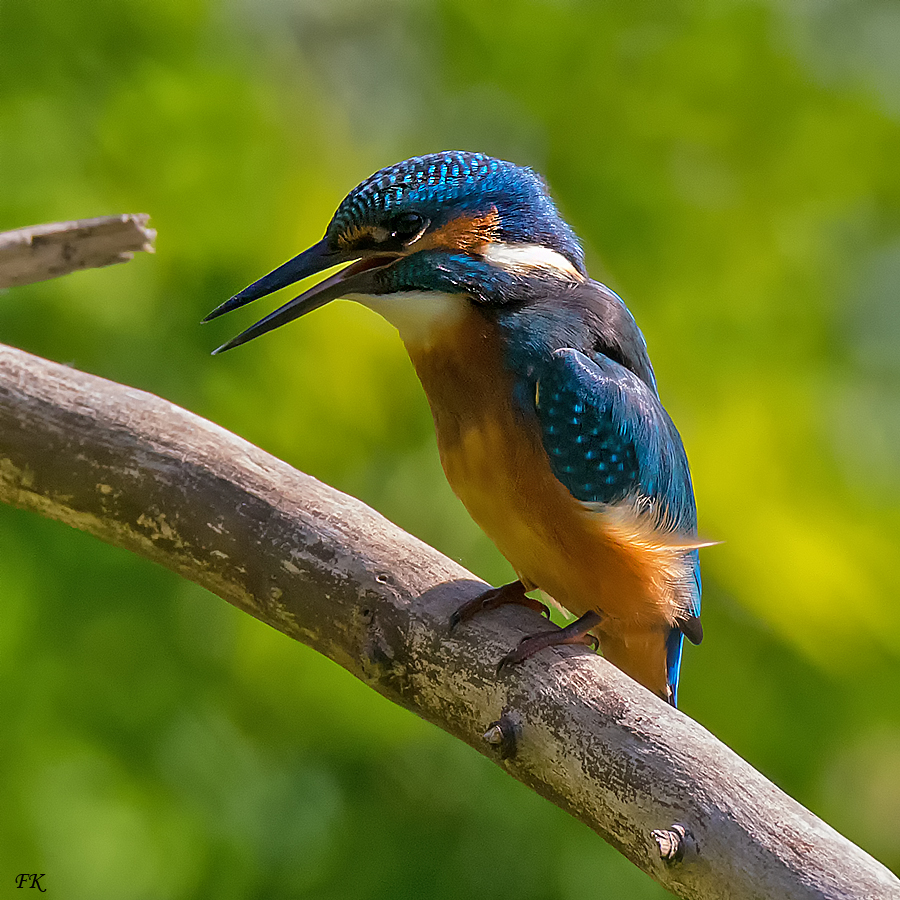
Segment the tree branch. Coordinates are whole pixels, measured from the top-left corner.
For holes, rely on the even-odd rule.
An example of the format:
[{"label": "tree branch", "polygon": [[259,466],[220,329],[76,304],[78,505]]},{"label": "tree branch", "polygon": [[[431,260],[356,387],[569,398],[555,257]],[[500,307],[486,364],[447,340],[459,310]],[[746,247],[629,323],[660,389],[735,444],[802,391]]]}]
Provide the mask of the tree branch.
[{"label": "tree branch", "polygon": [[584,822],[679,897],[730,900],[746,898],[900,898],[900,882],[889,871],[783,793],[695,722],[674,710],[594,654],[560,647],[497,677],[496,661],[542,620],[526,609],[504,609],[472,621],[450,636],[447,623],[453,609],[485,587],[469,573],[358,502],[301,473],[223,429],[154,396],[0,346],[0,500],[55,518],[167,566],[277,629],[327,655],[379,692],[494,758],[508,772]]},{"label": "tree branch", "polygon": [[67,222],[38,225],[0,233],[0,288],[21,285],[53,278],[80,269],[105,266],[130,260],[136,251],[152,252],[156,231],[146,227],[149,217],[146,213],[101,217]]}]

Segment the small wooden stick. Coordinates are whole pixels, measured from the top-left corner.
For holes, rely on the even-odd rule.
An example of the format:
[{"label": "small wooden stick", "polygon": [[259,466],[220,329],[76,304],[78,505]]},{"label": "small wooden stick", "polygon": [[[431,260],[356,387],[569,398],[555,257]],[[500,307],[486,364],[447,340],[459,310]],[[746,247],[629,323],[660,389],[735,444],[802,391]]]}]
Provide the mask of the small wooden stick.
[{"label": "small wooden stick", "polygon": [[153,242],[156,236],[156,231],[146,226],[150,216],[146,214],[125,214],[73,221],[31,226],[10,231],[0,232],[0,288],[23,285],[56,277],[81,269],[106,266],[131,260],[136,251],[154,252]]}]

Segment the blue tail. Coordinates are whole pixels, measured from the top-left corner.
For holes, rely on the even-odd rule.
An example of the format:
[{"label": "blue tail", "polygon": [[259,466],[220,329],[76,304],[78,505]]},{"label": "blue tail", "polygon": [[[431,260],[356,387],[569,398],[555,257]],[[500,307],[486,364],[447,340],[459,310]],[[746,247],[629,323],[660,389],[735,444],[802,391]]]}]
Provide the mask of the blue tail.
[{"label": "blue tail", "polygon": [[[678,689],[685,633],[674,627],[666,640],[666,657],[667,679],[670,690],[670,701],[673,706],[677,706]],[[701,580],[698,551],[694,550],[690,554],[693,564],[692,602],[688,611],[692,616],[699,617],[702,585]],[[699,622],[696,618],[692,629],[685,628],[691,639],[695,643],[699,643],[702,636],[702,631],[699,627]]]},{"label": "blue tail", "polygon": [[670,690],[670,696],[669,701],[672,705],[677,707],[677,696],[684,639],[684,635],[676,628],[672,628],[666,643],[666,653],[667,679]]}]

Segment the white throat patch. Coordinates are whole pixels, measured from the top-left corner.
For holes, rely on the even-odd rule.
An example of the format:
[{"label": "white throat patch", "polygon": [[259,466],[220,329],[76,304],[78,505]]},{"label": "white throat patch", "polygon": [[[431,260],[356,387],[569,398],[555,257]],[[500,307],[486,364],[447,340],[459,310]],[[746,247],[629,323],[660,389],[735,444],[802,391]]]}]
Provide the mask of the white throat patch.
[{"label": "white throat patch", "polygon": [[466,294],[423,291],[406,291],[382,295],[348,295],[346,299],[354,300],[378,313],[396,328],[405,344],[425,348],[434,345],[443,331],[459,323],[469,310],[471,302]]}]

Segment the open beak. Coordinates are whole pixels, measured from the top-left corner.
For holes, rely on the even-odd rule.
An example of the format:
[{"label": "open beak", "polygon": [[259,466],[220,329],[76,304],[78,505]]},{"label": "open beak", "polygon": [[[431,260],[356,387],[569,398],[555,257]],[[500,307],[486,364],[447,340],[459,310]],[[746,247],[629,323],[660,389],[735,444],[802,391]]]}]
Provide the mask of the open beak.
[{"label": "open beak", "polygon": [[[374,274],[396,259],[397,255],[382,254],[365,256],[296,297],[215,350],[214,355],[236,347],[320,307],[337,298],[357,293],[365,293],[372,286]],[[350,261],[344,254],[330,249],[324,239],[246,288],[211,312],[203,321],[207,322],[275,291],[340,263]]]}]

